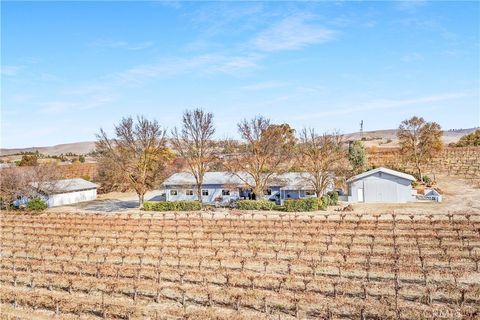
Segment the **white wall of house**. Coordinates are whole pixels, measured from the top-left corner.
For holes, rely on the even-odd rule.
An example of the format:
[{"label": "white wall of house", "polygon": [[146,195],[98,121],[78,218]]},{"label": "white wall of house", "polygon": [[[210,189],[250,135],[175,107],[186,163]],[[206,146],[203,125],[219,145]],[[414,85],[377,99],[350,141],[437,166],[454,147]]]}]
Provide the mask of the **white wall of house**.
[{"label": "white wall of house", "polygon": [[[213,203],[217,202],[216,199],[221,199],[218,203],[227,204],[232,200],[236,200],[240,199],[240,195],[239,188],[232,188],[230,189],[220,184],[218,185],[203,185],[202,191],[208,192],[208,195],[202,195],[202,202],[207,203]],[[183,186],[165,186],[165,201],[191,201],[198,200],[195,188],[186,188]],[[282,203],[286,199],[298,199],[302,198],[315,197],[315,193],[309,194],[304,190],[280,190],[280,187],[270,187],[271,193],[270,195],[266,194],[262,196],[263,199],[268,200],[276,200]],[[230,194],[226,195],[223,194],[223,190],[229,190]],[[331,191],[330,189],[326,191]]]},{"label": "white wall of house", "polygon": [[79,202],[95,200],[97,196],[97,189],[91,189],[89,190],[77,191],[65,193],[50,195],[46,197],[46,201],[49,207],[52,207],[77,203]]},{"label": "white wall of house", "polygon": [[[412,194],[412,188],[410,180],[383,172],[377,172],[370,175],[353,181],[348,184],[349,187],[348,202],[360,202],[371,203],[375,202],[382,203],[403,203],[416,201]],[[363,193],[363,202],[360,198]]]},{"label": "white wall of house", "polygon": [[[218,202],[223,203],[228,203],[232,200],[237,200],[239,197],[239,192],[238,188],[232,189],[227,188],[222,185],[204,185],[202,189],[202,202],[207,203],[215,203],[217,199],[222,199]],[[189,201],[198,200],[198,197],[196,193],[196,188],[187,188],[180,186],[168,186],[165,188],[166,196],[166,201],[180,201],[184,200]],[[230,194],[226,195],[223,194],[223,190],[228,190]],[[203,193],[208,193],[205,196]],[[194,194],[187,194],[192,193]]]}]

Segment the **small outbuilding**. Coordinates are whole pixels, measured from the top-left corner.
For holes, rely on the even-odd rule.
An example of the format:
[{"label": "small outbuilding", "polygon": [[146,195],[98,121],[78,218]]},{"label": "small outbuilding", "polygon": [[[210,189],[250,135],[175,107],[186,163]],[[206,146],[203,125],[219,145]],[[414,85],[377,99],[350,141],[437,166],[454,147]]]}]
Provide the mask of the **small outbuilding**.
[{"label": "small outbuilding", "polygon": [[40,183],[33,183],[32,185],[36,191],[47,203],[48,207],[52,207],[77,203],[79,202],[95,200],[97,196],[97,186],[96,184],[80,178],[76,178],[74,179],[68,179],[51,181]]},{"label": "small outbuilding", "polygon": [[416,180],[412,175],[382,167],[377,168],[352,177],[347,180],[348,190],[348,202],[381,203],[404,203],[417,201],[413,193],[412,182]]}]

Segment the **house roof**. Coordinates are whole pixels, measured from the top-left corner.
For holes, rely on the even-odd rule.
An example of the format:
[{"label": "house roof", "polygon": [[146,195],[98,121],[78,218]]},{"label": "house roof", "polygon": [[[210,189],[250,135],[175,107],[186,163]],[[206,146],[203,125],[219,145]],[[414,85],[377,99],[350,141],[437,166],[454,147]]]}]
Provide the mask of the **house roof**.
[{"label": "house roof", "polygon": [[383,167],[378,167],[380,168],[373,169],[357,175],[352,177],[347,180],[347,183],[355,181],[371,175],[380,172],[391,175],[399,177],[407,180],[414,181],[416,180],[413,176],[408,174],[390,169]]},{"label": "house roof", "polygon": [[[203,184],[241,184],[242,180],[238,176],[231,173],[225,172],[206,172],[203,179]],[[194,176],[189,172],[180,172],[172,175],[163,182],[163,185],[195,185],[196,183]]]},{"label": "house roof", "polygon": [[[311,189],[309,178],[310,174],[303,172],[289,172],[287,173],[274,175],[271,180],[270,186],[278,186],[284,189]],[[253,183],[252,179],[246,172],[239,172],[235,174],[228,172],[205,172],[203,184],[206,185],[245,185],[245,182]],[[175,173],[164,181],[162,185],[165,186],[192,186],[196,184],[194,176],[188,172],[182,172],[180,173]]]},{"label": "house roof", "polygon": [[48,181],[39,183],[37,182],[32,183],[32,186],[36,189],[44,193],[49,194],[59,194],[78,191],[96,189],[97,185],[96,184],[80,178],[73,179],[69,179]]}]

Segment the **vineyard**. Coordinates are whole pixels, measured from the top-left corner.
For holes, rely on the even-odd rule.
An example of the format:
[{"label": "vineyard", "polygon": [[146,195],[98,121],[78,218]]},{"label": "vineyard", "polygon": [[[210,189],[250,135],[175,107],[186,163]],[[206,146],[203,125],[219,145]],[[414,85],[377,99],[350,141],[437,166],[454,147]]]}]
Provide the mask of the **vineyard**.
[{"label": "vineyard", "polygon": [[[430,174],[437,174],[442,173],[451,176],[455,176],[465,178],[477,183],[480,183],[480,147],[457,147],[455,148],[445,148],[439,156],[434,158],[424,169]],[[368,160],[371,165],[380,166],[384,166],[406,170],[413,172],[415,171],[412,166],[403,162],[399,149],[377,149],[368,151]]]},{"label": "vineyard", "polygon": [[375,215],[357,214],[256,214],[232,212],[216,213],[200,212],[196,213],[84,215],[46,213],[42,215],[1,215],[0,318],[20,318],[109,319],[174,319],[179,318],[206,319],[478,319],[480,315],[480,216],[466,213],[438,215],[401,215],[393,213]]},{"label": "vineyard", "polygon": [[63,178],[87,178],[92,179],[96,178],[98,174],[97,169],[97,163],[76,163],[72,164],[59,166],[60,171]]}]

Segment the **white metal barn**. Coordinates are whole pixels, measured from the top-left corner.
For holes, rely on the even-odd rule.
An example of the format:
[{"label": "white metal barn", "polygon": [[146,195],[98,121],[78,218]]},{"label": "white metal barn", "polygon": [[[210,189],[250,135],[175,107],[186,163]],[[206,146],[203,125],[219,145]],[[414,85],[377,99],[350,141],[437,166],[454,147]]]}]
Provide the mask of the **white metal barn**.
[{"label": "white metal barn", "polygon": [[81,178],[77,178],[73,179],[68,179],[45,182],[40,184],[34,183],[33,186],[44,199],[47,203],[48,207],[52,207],[77,203],[79,202],[95,200],[97,196],[97,185]]},{"label": "white metal barn", "polygon": [[413,176],[383,167],[380,167],[355,176],[347,180],[348,188],[348,202],[357,202],[372,203],[376,202],[381,203],[403,203],[416,201],[416,199],[412,192],[412,187],[411,183],[416,180]]}]

